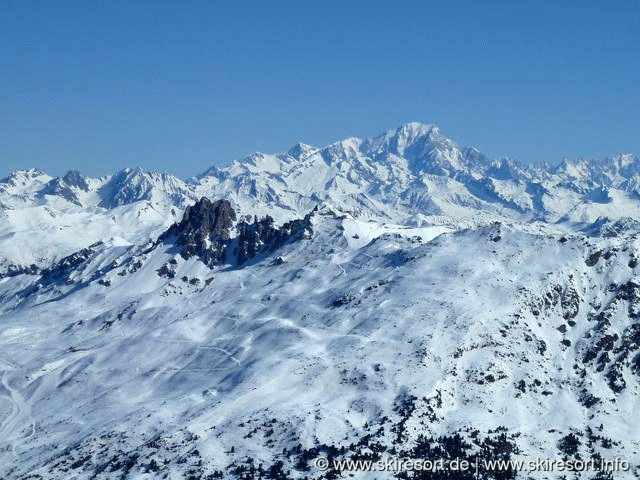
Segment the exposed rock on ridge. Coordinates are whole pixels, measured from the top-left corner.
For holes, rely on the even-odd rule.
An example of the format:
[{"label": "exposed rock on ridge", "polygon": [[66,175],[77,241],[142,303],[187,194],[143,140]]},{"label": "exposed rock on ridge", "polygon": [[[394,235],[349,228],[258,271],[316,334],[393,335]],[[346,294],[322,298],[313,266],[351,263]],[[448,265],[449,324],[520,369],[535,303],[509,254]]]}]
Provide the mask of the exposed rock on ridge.
[{"label": "exposed rock on ridge", "polygon": [[236,218],[236,214],[228,200],[219,200],[212,202],[203,196],[198,202],[186,208],[183,218],[179,223],[173,225],[159,239],[163,240],[175,236],[177,245],[182,247],[181,254],[186,258],[198,255],[206,264],[211,265],[219,263],[224,260],[225,254],[230,236],[230,230]]},{"label": "exposed rock on ridge", "polygon": [[288,242],[310,237],[312,233],[311,220],[312,211],[302,219],[296,219],[288,222],[279,228],[275,227],[273,218],[267,216],[259,220],[255,217],[253,223],[242,222],[237,225],[238,232],[236,252],[238,264],[241,264],[261,253],[273,251]]},{"label": "exposed rock on ridge", "polygon": [[280,227],[276,226],[273,219],[268,215],[261,219],[254,217],[253,223],[243,220],[236,225],[237,235],[232,238],[231,233],[236,218],[236,214],[229,201],[224,199],[212,202],[203,196],[199,201],[186,209],[182,220],[172,226],[160,237],[159,241],[175,238],[175,244],[181,247],[180,254],[187,259],[197,255],[206,264],[210,266],[226,263],[240,265],[262,253],[271,252],[288,242],[310,237],[312,232],[311,223],[311,213],[300,219],[289,221]]}]

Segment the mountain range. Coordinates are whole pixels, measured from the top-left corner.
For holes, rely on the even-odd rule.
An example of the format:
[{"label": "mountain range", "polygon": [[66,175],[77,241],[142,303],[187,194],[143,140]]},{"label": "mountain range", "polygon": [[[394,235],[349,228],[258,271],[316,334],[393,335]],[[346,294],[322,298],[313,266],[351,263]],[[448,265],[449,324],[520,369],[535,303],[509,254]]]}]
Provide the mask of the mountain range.
[{"label": "mountain range", "polygon": [[[241,214],[262,215],[268,213],[280,222],[303,215],[316,205],[325,203],[359,218],[416,226],[435,222],[439,216],[443,221],[488,218],[522,222],[571,225],[592,223],[602,216],[614,221],[624,217],[636,217],[640,212],[640,163],[634,155],[622,155],[601,160],[565,161],[559,165],[521,165],[507,158],[490,159],[475,149],[459,147],[432,125],[409,123],[379,136],[364,140],[351,138],[320,148],[299,143],[281,155],[256,153],[225,168],[212,167],[196,177],[183,181],[171,175],[145,172],[139,168],[123,170],[101,178],[89,178],[74,170],[56,179],[35,169],[15,172],[0,182],[0,210],[5,219],[2,238],[29,242],[21,234],[25,223],[35,222],[48,235],[38,240],[52,243],[34,245],[23,258],[10,247],[3,248],[6,263],[38,264],[53,259],[46,251],[69,253],[82,245],[84,235],[92,242],[103,239],[109,230],[135,243],[145,236],[155,236],[177,218],[186,205],[202,197],[229,199]],[[79,218],[61,225],[55,218]],[[117,226],[125,225],[123,232]]]},{"label": "mountain range", "polygon": [[[74,171],[56,179],[36,169],[14,172],[0,184],[0,477],[9,479],[160,478],[388,478],[417,479],[640,478],[640,424],[634,414],[640,391],[640,158],[631,155],[525,166],[506,158],[491,159],[472,148],[461,148],[432,125],[410,123],[370,139],[351,138],[320,148],[299,143],[280,155],[258,153],[184,181],[170,175],[127,169],[96,179]],[[319,457],[333,461],[395,458],[499,461],[622,459],[629,468],[614,472],[481,468],[477,471],[344,471],[316,468]]]}]

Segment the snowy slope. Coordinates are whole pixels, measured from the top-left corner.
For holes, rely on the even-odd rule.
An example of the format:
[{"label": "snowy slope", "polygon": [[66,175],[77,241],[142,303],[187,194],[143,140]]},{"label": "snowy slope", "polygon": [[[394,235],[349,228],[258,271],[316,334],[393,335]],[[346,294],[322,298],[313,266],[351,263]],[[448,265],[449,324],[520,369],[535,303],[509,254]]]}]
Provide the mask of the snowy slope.
[{"label": "snowy slope", "polygon": [[[532,234],[498,224],[476,230],[373,228],[347,217],[315,214],[313,238],[285,245],[277,253],[280,263],[267,256],[242,268],[207,268],[197,258],[183,259],[169,242],[146,248],[99,245],[43,276],[24,275],[2,280],[2,381],[3,385],[2,470],[7,478],[22,478],[28,472],[48,478],[156,478],[158,473],[148,469],[151,462],[172,478],[186,478],[191,468],[198,479],[218,471],[233,479],[233,466],[246,465],[248,458],[267,467],[281,460],[292,478],[318,478],[320,472],[299,467],[301,453],[316,446],[354,445],[370,432],[383,450],[408,452],[421,435],[437,437],[459,431],[472,443],[472,430],[487,438],[503,427],[522,458],[561,456],[558,445],[571,432],[580,439],[579,455],[619,456],[638,464],[638,425],[633,414],[639,387],[638,355],[637,322],[628,312],[640,311],[640,282],[630,260],[640,256],[637,239],[592,240]],[[352,242],[354,234],[373,239],[364,245]],[[608,347],[600,340],[615,331],[617,336]],[[163,265],[170,265],[174,276],[161,275]],[[636,478],[628,472],[615,478]]]},{"label": "snowy slope", "polygon": [[[434,126],[412,123],[370,139],[347,139],[320,149],[300,143],[281,155],[257,154],[184,182],[171,176],[128,169],[96,180],[74,171],[56,179],[36,170],[16,172],[0,183],[0,479],[389,478],[478,478],[472,474],[319,471],[314,459],[446,458],[485,459],[625,459],[631,468],[608,476],[595,472],[565,473],[566,478],[640,478],[640,427],[635,411],[640,391],[640,275],[638,158],[627,155],[604,160],[523,167],[508,159],[489,159],[476,150],[458,147]],[[561,478],[560,472],[484,471],[479,478]]]}]

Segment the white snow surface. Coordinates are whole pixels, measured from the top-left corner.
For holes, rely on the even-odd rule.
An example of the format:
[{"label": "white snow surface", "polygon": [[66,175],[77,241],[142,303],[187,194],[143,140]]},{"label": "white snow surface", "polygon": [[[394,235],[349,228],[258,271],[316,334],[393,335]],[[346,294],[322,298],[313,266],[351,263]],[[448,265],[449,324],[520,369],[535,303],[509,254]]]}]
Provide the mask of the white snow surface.
[{"label": "white snow surface", "polygon": [[[385,452],[410,450],[422,437],[459,434],[473,444],[473,430],[490,437],[504,430],[517,448],[512,459],[563,458],[559,446],[569,433],[580,439],[575,456],[625,459],[633,468],[612,478],[640,478],[640,421],[635,413],[640,391],[640,242],[635,218],[640,214],[638,157],[625,155],[605,160],[566,162],[557,167],[523,167],[508,159],[489,160],[474,149],[461,149],[434,126],[412,123],[370,139],[349,139],[321,148],[300,144],[280,155],[257,154],[184,182],[172,176],[128,169],[98,180],[75,173],[56,179],[36,170],[15,172],[0,185],[0,478],[203,478],[221,471],[225,478],[237,478],[231,467],[251,460],[266,467],[282,461],[290,478],[324,478],[309,459],[307,471],[295,467],[295,448],[311,451],[318,445],[349,446],[371,433]],[[181,218],[184,208],[202,196],[230,199],[239,216],[270,214],[280,224],[319,208],[312,216],[313,234],[241,265],[206,266],[197,256],[185,259],[171,242],[155,242],[159,235]],[[62,258],[86,248],[84,258],[65,271],[53,268]],[[393,472],[352,472],[358,478],[396,478]],[[558,472],[536,472],[534,478],[561,478]],[[173,279],[159,273],[165,265],[173,265]],[[566,478],[592,478],[594,474],[570,473]],[[407,412],[397,406],[412,397]]]}]

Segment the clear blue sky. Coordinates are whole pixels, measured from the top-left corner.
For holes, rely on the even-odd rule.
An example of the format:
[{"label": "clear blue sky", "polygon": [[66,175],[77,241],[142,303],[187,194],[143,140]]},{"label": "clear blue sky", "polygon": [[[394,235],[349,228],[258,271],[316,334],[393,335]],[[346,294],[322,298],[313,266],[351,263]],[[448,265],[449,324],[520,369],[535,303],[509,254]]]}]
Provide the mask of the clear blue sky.
[{"label": "clear blue sky", "polygon": [[73,168],[95,177],[130,165],[173,173],[184,178],[256,151],[279,152],[300,141],[320,146],[350,136],[369,137],[409,121],[433,122],[460,145],[475,146],[491,156],[509,156],[523,162],[609,155],[624,152],[640,154],[640,2],[636,1],[423,1],[244,1],[238,0],[129,2],[65,0],[32,1],[0,0],[0,177],[17,168],[37,167],[57,176]]}]

